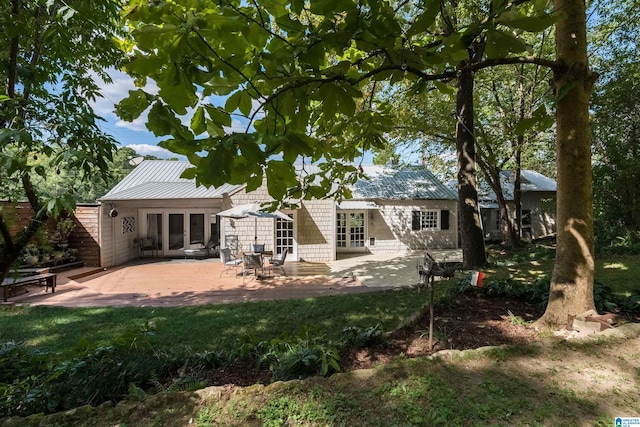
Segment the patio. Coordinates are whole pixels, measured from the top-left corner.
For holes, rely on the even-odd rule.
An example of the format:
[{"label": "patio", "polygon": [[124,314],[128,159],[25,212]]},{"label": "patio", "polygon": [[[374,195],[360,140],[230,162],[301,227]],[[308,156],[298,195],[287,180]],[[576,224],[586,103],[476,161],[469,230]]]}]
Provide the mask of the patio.
[{"label": "patio", "polygon": [[[417,284],[416,263],[423,257],[423,251],[391,258],[384,256],[368,255],[344,257],[331,263],[287,262],[285,266],[287,275],[258,280],[252,277],[243,284],[242,276],[224,275],[220,278],[223,267],[219,259],[165,259],[143,258],[124,265],[109,269],[84,268],[63,272],[58,275],[56,294],[46,293],[41,288],[31,287],[27,293],[10,298],[9,302],[17,304],[46,305],[77,307],[102,306],[167,306],[230,303],[291,298],[306,298],[327,295],[335,295],[370,292]],[[435,250],[429,252],[439,260],[456,261],[461,260],[460,250]]]}]

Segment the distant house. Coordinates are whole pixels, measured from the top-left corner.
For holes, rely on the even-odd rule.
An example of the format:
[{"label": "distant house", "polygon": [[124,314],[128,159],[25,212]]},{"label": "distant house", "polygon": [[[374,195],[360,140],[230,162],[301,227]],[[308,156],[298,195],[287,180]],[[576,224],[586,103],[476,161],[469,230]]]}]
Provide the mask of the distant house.
[{"label": "distant house", "polygon": [[332,261],[338,253],[359,252],[396,254],[409,250],[431,248],[456,248],[458,239],[456,194],[423,167],[392,168],[383,166],[362,166],[369,179],[360,181],[352,188],[353,198],[338,204],[332,200],[303,200],[298,209],[282,211],[294,220],[286,221],[278,218],[234,219],[218,217],[217,213],[240,204],[271,201],[265,185],[250,193],[241,185],[226,185],[216,188],[196,187],[195,181],[181,178],[182,172],[191,166],[188,162],[154,161],[143,162],[101,199],[100,222],[101,265],[106,267],[123,263],[140,255],[140,242],[146,238],[152,240],[155,250],[150,253],[165,256],[182,256],[185,249],[201,246],[210,240],[221,246],[233,246],[237,251],[247,250],[255,238],[277,254],[288,248],[288,260]]},{"label": "distant house", "polygon": [[[521,170],[521,183],[522,237],[526,239],[539,238],[556,233],[556,218],[555,214],[556,206],[556,196],[557,186],[556,181],[532,170]],[[489,240],[498,240],[502,239],[500,227],[500,214],[498,208],[496,195],[486,183],[479,184],[479,200],[485,237]],[[509,171],[501,171],[501,178],[502,190],[511,216],[515,212],[514,200],[514,173]]]}]

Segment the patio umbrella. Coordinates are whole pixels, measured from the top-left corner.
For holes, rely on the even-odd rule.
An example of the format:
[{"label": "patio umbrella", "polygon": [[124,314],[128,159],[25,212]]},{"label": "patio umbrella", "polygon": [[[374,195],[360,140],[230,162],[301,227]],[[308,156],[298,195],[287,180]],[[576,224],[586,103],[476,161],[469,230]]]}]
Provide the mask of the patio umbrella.
[{"label": "patio umbrella", "polygon": [[257,244],[257,218],[278,218],[286,221],[290,221],[294,220],[287,215],[277,210],[269,212],[261,208],[259,203],[250,203],[248,204],[239,205],[221,212],[217,213],[218,216],[236,219],[249,218],[254,217],[254,235]]}]

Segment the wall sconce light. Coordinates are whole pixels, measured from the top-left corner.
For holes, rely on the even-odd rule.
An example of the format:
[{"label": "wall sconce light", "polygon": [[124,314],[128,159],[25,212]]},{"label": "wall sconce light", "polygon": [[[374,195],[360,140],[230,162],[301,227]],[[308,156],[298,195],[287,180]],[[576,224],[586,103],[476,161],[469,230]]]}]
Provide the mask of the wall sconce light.
[{"label": "wall sconce light", "polygon": [[118,216],[118,213],[114,206],[115,205],[111,205],[111,208],[109,212],[108,211],[108,215],[110,218],[114,218]]}]

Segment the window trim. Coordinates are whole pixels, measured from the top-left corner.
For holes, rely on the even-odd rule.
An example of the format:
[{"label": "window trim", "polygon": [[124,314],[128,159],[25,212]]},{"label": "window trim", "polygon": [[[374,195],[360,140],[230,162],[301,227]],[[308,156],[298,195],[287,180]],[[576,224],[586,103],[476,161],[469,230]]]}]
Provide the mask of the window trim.
[{"label": "window trim", "polygon": [[[421,209],[419,210],[412,210],[412,231],[441,231],[442,227],[441,220],[441,209]],[[425,220],[424,216],[428,213],[435,213],[435,227],[423,227]],[[417,214],[418,227],[416,227],[415,220]],[[433,219],[429,220],[433,222]]]}]

